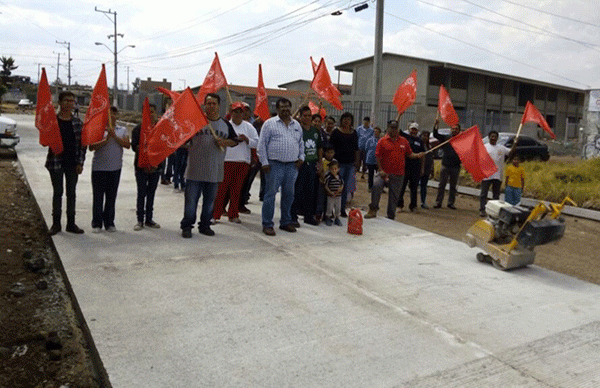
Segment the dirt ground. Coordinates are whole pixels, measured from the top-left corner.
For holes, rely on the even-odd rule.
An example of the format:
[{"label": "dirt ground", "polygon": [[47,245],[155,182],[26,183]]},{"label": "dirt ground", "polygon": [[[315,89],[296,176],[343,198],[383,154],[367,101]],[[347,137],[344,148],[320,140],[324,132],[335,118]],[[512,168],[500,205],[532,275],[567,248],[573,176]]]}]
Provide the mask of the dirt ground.
[{"label": "dirt ground", "polygon": [[[60,262],[34,198],[19,172],[18,164],[13,154],[0,150],[0,195],[3,199],[0,209],[0,328],[0,387],[30,387],[51,388],[102,387],[81,328],[84,323],[78,321],[60,270]],[[567,226],[564,238],[556,242],[537,248],[536,266],[537,265],[600,285],[600,238],[600,223],[566,216]],[[456,202],[457,209],[419,209],[413,213],[406,210],[396,216],[397,221],[461,241],[468,228],[478,219],[478,199],[460,194]],[[370,200],[365,181],[357,174],[357,191],[351,205],[366,210]],[[428,193],[428,204],[432,206],[435,193],[431,188]],[[385,193],[381,199],[382,208],[388,202]],[[365,220],[366,228],[370,220]]]},{"label": "dirt ground", "polygon": [[46,226],[35,200],[19,171],[13,152],[0,149],[0,195],[3,199],[0,208],[0,387],[35,387],[43,388],[76,387],[87,388],[100,386],[97,382],[89,351],[61,273],[59,258],[48,234]]}]

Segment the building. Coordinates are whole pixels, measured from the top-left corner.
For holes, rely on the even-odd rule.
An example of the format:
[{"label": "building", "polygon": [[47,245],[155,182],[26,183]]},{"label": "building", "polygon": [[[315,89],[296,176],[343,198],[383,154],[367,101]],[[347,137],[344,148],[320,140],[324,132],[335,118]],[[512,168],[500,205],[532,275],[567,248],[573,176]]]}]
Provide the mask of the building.
[{"label": "building", "polygon": [[[393,96],[400,83],[406,79],[413,69],[417,69],[417,97],[415,103],[402,118],[405,124],[409,121],[416,120],[425,128],[432,127],[437,111],[439,88],[442,83],[448,91],[463,127],[478,125],[484,135],[493,129],[499,131],[516,132],[527,101],[532,101],[544,116],[559,139],[564,139],[578,136],[577,125],[583,117],[584,90],[577,89],[543,82],[449,63],[388,53],[384,53],[382,63],[382,100],[381,109],[376,120],[379,124],[396,117],[397,112],[392,103]],[[373,70],[373,56],[335,66],[336,70],[352,73],[352,90],[350,96],[343,96],[344,108],[361,117],[370,114]],[[537,129],[534,124],[527,124],[523,131],[537,134]]]}]

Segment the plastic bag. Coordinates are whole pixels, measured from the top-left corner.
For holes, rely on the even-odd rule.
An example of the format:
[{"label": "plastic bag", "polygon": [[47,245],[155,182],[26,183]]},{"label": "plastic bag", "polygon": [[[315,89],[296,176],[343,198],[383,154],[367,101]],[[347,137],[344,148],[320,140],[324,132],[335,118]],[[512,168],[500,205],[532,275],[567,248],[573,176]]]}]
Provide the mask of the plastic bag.
[{"label": "plastic bag", "polygon": [[363,235],[363,217],[361,211],[358,209],[354,208],[349,211],[348,217],[348,225],[347,229],[348,233],[358,235]]}]

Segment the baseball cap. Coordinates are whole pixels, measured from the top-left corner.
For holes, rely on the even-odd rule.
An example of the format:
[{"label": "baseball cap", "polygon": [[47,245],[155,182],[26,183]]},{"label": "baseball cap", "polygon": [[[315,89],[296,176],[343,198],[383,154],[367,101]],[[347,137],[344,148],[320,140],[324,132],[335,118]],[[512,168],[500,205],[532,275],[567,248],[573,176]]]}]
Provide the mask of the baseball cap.
[{"label": "baseball cap", "polygon": [[244,104],[242,102],[238,101],[231,103],[231,111],[238,109],[244,109]]},{"label": "baseball cap", "polygon": [[408,130],[415,128],[413,129],[417,129],[418,131],[419,127],[419,126],[417,122],[414,122],[410,124],[408,128],[410,129]]}]

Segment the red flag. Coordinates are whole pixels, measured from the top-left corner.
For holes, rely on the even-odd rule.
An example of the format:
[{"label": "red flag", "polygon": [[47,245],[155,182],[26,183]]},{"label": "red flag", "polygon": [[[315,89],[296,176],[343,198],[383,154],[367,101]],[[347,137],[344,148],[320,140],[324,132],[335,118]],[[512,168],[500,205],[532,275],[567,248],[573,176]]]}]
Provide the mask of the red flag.
[{"label": "red flag", "polygon": [[311,111],[311,114],[317,114],[319,111],[319,107],[311,100],[309,100],[308,105]]},{"label": "red flag", "polygon": [[317,69],[315,73],[314,78],[311,84],[311,88],[322,98],[329,102],[335,107],[340,110],[342,110],[343,106],[340,99],[341,94],[337,88],[333,84],[330,77],[328,72],[323,58],[322,58]]},{"label": "red flag", "polygon": [[82,145],[86,146],[100,141],[103,139],[105,130],[108,124],[109,112],[110,107],[109,98],[106,75],[105,65],[103,63],[101,72],[92,94],[90,103],[85,118],[82,131]]},{"label": "red flag", "polygon": [[146,97],[143,102],[142,119],[138,148],[138,167],[143,169],[151,167],[148,159],[147,148],[147,144],[148,138],[151,133],[152,129],[152,120],[150,111],[150,107],[148,97]]},{"label": "red flag", "polygon": [[157,166],[209,123],[200,107],[189,86],[181,95],[167,110],[149,134],[147,142],[147,150],[148,160],[151,166]]},{"label": "red flag", "polygon": [[217,91],[221,88],[227,86],[227,82],[219,60],[218,54],[215,51],[215,57],[208,72],[200,89],[197,96],[198,97],[198,101],[203,102],[205,97],[208,93],[213,93]]},{"label": "red flag", "polygon": [[528,122],[535,122],[541,127],[554,139],[557,138],[553,132],[547,122],[543,116],[535,106],[529,100],[526,105],[524,113],[522,119],[521,124]]},{"label": "red flag", "polygon": [[492,175],[497,171],[497,167],[487,151],[483,143],[478,126],[476,125],[451,138],[450,143],[458,155],[465,168],[472,176],[474,181],[478,182]]},{"label": "red flag", "polygon": [[173,101],[179,97],[181,93],[175,92],[177,91],[173,91],[160,87],[156,87],[157,90],[162,93],[169,97]]},{"label": "red flag", "polygon": [[262,67],[259,63],[258,84],[256,95],[254,114],[260,117],[264,122],[271,117],[268,102],[268,98],[264,84],[262,72]]},{"label": "red flag", "polygon": [[54,107],[52,104],[52,97],[46,74],[45,68],[42,68],[42,72],[37,94],[37,102],[35,124],[39,131],[39,141],[41,145],[50,147],[51,151],[56,155],[63,153],[63,144]]},{"label": "red flag", "polygon": [[318,66],[314,61],[312,57],[312,56],[310,57],[313,73],[313,77],[316,74]]},{"label": "red flag", "polygon": [[459,124],[459,120],[456,112],[453,106],[449,95],[447,91],[442,84],[440,85],[439,96],[438,109],[443,120],[445,122],[451,127]]},{"label": "red flag", "polygon": [[417,87],[417,71],[414,69],[407,79],[400,84],[393,98],[393,102],[396,106],[398,110],[398,114],[402,114],[405,110],[413,104],[416,99]]}]

